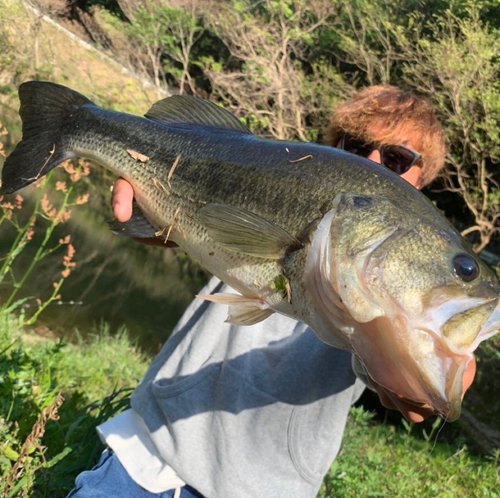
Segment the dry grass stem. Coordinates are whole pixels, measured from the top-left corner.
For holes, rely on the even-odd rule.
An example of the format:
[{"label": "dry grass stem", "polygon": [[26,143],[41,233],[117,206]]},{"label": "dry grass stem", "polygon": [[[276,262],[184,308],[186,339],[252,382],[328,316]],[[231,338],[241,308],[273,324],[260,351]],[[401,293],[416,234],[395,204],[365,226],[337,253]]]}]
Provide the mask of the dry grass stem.
[{"label": "dry grass stem", "polygon": [[181,154],[179,154],[176,158],[169,171],[167,178],[167,182],[171,188],[170,181],[177,166],[180,160],[181,156]]},{"label": "dry grass stem", "polygon": [[168,197],[170,194],[170,193],[168,189],[156,178],[155,179],[154,177],[152,182],[154,187],[166,194]]},{"label": "dry grass stem", "polygon": [[171,222],[169,227],[165,238],[164,243],[168,243],[167,242],[175,224],[177,217],[181,209],[179,206],[175,212],[173,216],[172,222]]},{"label": "dry grass stem", "polygon": [[192,198],[188,198],[188,200],[192,203],[197,203],[202,205],[206,205],[207,203],[207,201],[203,201],[199,200],[198,201]]},{"label": "dry grass stem", "polygon": [[292,298],[291,293],[291,287],[289,281],[287,281],[285,286],[287,298],[288,303],[291,303]]},{"label": "dry grass stem", "polygon": [[3,493],[2,498],[7,498],[7,497],[21,476],[25,467],[24,462],[30,451],[34,447],[42,448],[38,441],[42,438],[45,432],[45,427],[48,420],[57,420],[60,418],[57,414],[58,410],[64,401],[63,395],[59,392],[52,404],[42,409],[41,413],[37,420],[33,426],[31,431],[24,442],[18,458],[7,474],[6,479],[6,486]]},{"label": "dry grass stem", "polygon": [[49,156],[44,163],[37,174],[34,177],[30,178],[22,178],[23,180],[28,181],[34,181],[39,179],[42,172],[55,152],[55,144],[54,144],[51,151],[50,150]]},{"label": "dry grass stem", "polygon": [[131,149],[126,149],[127,153],[134,159],[142,163],[147,163],[145,162],[149,161],[149,157]]},{"label": "dry grass stem", "polygon": [[295,160],[289,160],[290,163],[294,163],[299,162],[304,160],[313,158],[313,156],[309,154],[310,155],[307,155]]}]

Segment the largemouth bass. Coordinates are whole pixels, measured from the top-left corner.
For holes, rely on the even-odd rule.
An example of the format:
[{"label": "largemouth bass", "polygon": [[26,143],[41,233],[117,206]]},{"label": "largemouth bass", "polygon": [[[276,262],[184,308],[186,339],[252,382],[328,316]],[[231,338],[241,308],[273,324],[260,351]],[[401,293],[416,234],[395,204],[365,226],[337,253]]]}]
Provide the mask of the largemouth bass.
[{"label": "largemouth bass", "polygon": [[500,329],[500,286],[494,274],[481,262],[457,232],[419,191],[384,167],[334,148],[304,143],[257,138],[235,116],[205,100],[179,95],[159,101],[142,117],[106,110],[73,90],[52,83],[32,81],[19,86],[24,137],[6,161],[2,173],[2,192],[11,193],[28,185],[68,158],[85,157],[115,172],[133,184],[136,201],[133,218],[125,224],[115,223],[113,229],[134,237],[158,237],[174,241],[196,261],[238,291],[241,295],[222,295],[209,298],[229,305],[229,322],[252,325],[276,312],[303,320],[325,343],[352,351],[360,361],[366,374],[386,389],[414,403],[427,404],[448,421],[460,416],[463,374],[478,344]]}]

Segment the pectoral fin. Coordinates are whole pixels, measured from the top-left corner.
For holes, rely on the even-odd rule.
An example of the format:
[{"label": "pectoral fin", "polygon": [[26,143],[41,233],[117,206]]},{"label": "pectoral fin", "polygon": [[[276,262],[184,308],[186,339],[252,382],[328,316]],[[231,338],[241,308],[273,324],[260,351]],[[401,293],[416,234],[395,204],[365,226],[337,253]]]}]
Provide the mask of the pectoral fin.
[{"label": "pectoral fin", "polygon": [[297,239],[275,223],[247,210],[237,207],[219,204],[209,204],[200,210],[199,218],[206,228],[210,236],[219,243],[230,250],[256,257],[271,259],[279,259],[287,247],[301,245]]},{"label": "pectoral fin", "polygon": [[220,293],[213,295],[197,295],[196,297],[213,302],[228,305],[228,315],[226,322],[236,325],[252,325],[264,320],[275,312],[269,308],[269,305],[259,298],[249,298],[241,295],[225,293]]}]

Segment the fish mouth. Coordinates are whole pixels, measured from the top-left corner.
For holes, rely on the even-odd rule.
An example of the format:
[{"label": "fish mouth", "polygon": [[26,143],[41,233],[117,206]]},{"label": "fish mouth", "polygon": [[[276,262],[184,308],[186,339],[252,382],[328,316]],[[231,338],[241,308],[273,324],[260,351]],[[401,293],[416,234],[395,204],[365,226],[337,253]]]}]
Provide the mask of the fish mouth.
[{"label": "fish mouth", "polygon": [[[468,364],[473,358],[473,352],[479,343],[492,335],[500,329],[500,304],[495,300],[472,307],[449,317],[450,309],[436,309],[426,315],[426,320],[412,326],[408,318],[402,314],[393,317],[381,316],[365,323],[358,323],[355,331],[350,337],[351,346],[363,365],[369,377],[397,398],[407,401],[417,406],[425,406],[444,419],[451,422],[460,417],[462,400],[464,392],[464,374]],[[467,337],[464,331],[468,324],[463,325],[464,317],[468,317],[470,324],[477,326]],[[482,324],[477,331],[479,320]]]},{"label": "fish mouth", "polygon": [[404,316],[393,318],[379,317],[367,323],[359,324],[359,331],[351,336],[351,344],[355,353],[361,361],[371,379],[398,398],[419,406],[429,406],[433,412],[448,421],[455,421],[460,416],[463,387],[463,376],[467,365],[472,358],[472,354],[462,355],[450,354],[450,352],[434,334],[427,330],[416,329],[409,331]]}]

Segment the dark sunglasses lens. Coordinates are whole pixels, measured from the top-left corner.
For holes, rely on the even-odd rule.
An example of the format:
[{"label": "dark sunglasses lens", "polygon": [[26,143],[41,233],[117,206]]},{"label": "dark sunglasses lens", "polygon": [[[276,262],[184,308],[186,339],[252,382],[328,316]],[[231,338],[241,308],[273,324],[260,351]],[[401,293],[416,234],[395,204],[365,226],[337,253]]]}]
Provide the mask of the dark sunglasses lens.
[{"label": "dark sunglasses lens", "polygon": [[374,144],[368,144],[362,141],[351,137],[345,136],[343,140],[342,147],[345,151],[365,158],[369,156],[374,149]]},{"label": "dark sunglasses lens", "polygon": [[406,173],[417,160],[419,156],[413,151],[405,147],[396,145],[384,145],[382,152],[382,164],[394,172],[399,175]]}]

